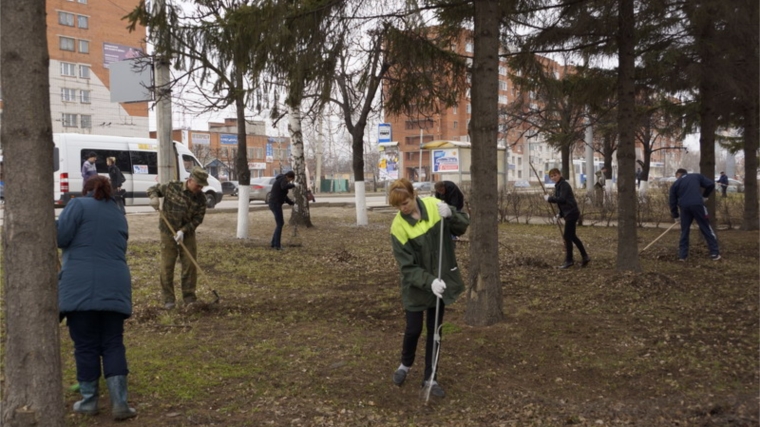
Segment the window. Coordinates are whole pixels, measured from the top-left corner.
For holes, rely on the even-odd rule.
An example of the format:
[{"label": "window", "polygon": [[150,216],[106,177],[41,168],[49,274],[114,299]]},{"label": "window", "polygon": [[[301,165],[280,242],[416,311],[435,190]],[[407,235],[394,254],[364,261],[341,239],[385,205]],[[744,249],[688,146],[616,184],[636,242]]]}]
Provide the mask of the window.
[{"label": "window", "polygon": [[508,103],[507,96],[505,95],[499,95],[498,98],[498,103],[501,104],[506,104]]},{"label": "window", "polygon": [[90,115],[81,115],[80,118],[80,127],[86,129],[91,129],[92,127],[92,116]]},{"label": "window", "polygon": [[453,121],[453,129],[457,129],[458,127],[458,121]]},{"label": "window", "polygon": [[466,91],[466,96],[465,94],[466,99],[470,99],[471,97],[471,90],[469,87]]},{"label": "window", "polygon": [[80,102],[84,104],[88,104],[91,103],[91,91],[89,90],[81,90],[80,93]]},{"label": "window", "polygon": [[77,17],[78,23],[78,27],[84,29],[88,29],[89,27],[88,21],[88,17],[83,15],[78,15]]},{"label": "window", "polygon": [[86,65],[80,65],[79,68],[79,77],[85,79],[89,79],[90,77],[90,67]]},{"label": "window", "polygon": [[75,39],[67,37],[59,37],[59,47],[61,50],[68,51],[75,51]]},{"label": "window", "polygon": [[78,115],[74,114],[63,113],[62,116],[62,125],[65,127],[76,127],[77,125],[77,116]]},{"label": "window", "polygon": [[60,65],[61,75],[64,76],[71,76],[75,77],[76,75],[76,64],[70,63],[61,62]]},{"label": "window", "polygon": [[82,53],[89,53],[89,41],[85,40],[79,40],[79,52]]},{"label": "window", "polygon": [[507,75],[507,71],[506,67],[500,66],[499,65],[498,73],[499,71],[499,75]]},{"label": "window", "polygon": [[74,102],[76,99],[76,90],[74,89],[66,88],[62,88],[61,91],[61,97],[63,102]]},{"label": "window", "polygon": [[472,42],[467,42],[465,46],[465,51],[469,53],[475,52],[474,51],[474,46]]},{"label": "window", "polygon": [[248,159],[252,159],[255,158],[255,148],[251,147],[247,147],[246,154],[246,155]]},{"label": "window", "polygon": [[[132,166],[129,170],[133,173],[140,174],[150,174],[157,175],[158,171],[157,158],[157,152],[139,151],[129,151]],[[124,169],[120,168],[125,174]]]},{"label": "window", "polygon": [[61,25],[74,27],[74,14],[65,12],[58,12],[58,23]]},{"label": "window", "polygon": [[471,114],[471,104],[467,104],[467,113],[470,114]]},{"label": "window", "polygon": [[453,114],[456,114],[454,115],[458,114],[458,106],[454,106],[453,109]]},{"label": "window", "polygon": [[87,4],[88,2],[88,0],[77,0],[79,4],[80,3],[83,4]]},{"label": "window", "polygon": [[504,91],[508,90],[507,89],[507,82],[505,81],[500,80],[499,83],[499,90]]}]

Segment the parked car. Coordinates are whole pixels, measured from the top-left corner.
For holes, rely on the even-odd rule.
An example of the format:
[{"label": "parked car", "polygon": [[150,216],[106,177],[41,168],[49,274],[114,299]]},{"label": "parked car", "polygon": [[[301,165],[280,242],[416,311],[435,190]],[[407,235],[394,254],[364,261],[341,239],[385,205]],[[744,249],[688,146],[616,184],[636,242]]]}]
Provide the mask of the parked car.
[{"label": "parked car", "polygon": [[229,195],[234,197],[238,196],[239,192],[238,185],[239,187],[238,181],[225,181],[221,183],[224,196],[225,195]]},{"label": "parked car", "polygon": [[262,177],[251,179],[249,199],[249,202],[258,200],[259,201],[263,201],[268,204],[271,193],[272,187],[275,181],[275,177]]},{"label": "parked car", "polygon": [[423,196],[434,195],[435,191],[433,182],[413,182],[412,184],[414,189],[419,196]]},{"label": "parked car", "polygon": [[[744,183],[738,180],[729,178],[728,183],[727,192],[731,192],[742,193],[744,192]],[[717,175],[715,179],[716,183],[716,192],[721,192],[720,184],[716,181],[720,178]]]}]

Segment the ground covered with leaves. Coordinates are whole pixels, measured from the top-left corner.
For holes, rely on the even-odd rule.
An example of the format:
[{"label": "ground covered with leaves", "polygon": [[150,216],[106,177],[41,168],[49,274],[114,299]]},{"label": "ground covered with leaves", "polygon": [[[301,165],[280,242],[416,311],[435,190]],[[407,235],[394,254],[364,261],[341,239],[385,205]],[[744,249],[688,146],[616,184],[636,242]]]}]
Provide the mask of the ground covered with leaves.
[{"label": "ground covered with leaves", "polygon": [[[200,276],[198,294],[205,303],[166,312],[161,305],[158,279],[160,258],[156,215],[130,215],[129,262],[133,277],[134,316],[126,322],[125,340],[130,367],[129,399],[140,415],[119,425],[152,426],[566,426],[758,426],[759,270],[758,233],[729,230],[719,232],[723,261],[712,262],[697,229],[692,231],[692,250],[687,264],[676,261],[678,232],[674,229],[641,255],[642,274],[618,273],[615,268],[617,229],[604,227],[580,227],[578,232],[593,260],[586,269],[556,270],[563,259],[563,246],[556,225],[500,224],[500,256],[505,320],[491,327],[470,327],[464,323],[465,297],[446,309],[439,378],[448,396],[425,403],[420,394],[424,349],[420,342],[417,361],[403,387],[394,386],[390,377],[399,363],[404,321],[399,292],[397,267],[390,251],[389,228],[393,212],[370,211],[368,226],[356,227],[354,208],[313,208],[313,229],[284,229],[283,243],[294,245],[279,253],[268,248],[274,222],[268,210],[250,212],[250,239],[236,239],[236,213],[210,212],[198,233]],[[117,426],[110,419],[106,392],[101,400],[101,414],[90,418],[69,411],[79,395],[66,391],[67,426]],[[71,341],[62,325],[64,383],[76,383]],[[469,262],[469,241],[467,237],[456,245],[465,279]],[[656,238],[665,228],[640,228],[640,249]]]}]

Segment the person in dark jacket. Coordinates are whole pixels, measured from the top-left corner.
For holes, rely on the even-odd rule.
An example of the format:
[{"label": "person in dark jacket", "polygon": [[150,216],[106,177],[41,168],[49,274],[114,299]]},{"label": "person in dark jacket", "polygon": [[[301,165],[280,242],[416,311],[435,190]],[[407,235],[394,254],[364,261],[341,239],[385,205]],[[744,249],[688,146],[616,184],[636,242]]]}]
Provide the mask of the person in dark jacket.
[{"label": "person in dark jacket", "polygon": [[116,164],[116,157],[108,157],[106,160],[108,167],[108,172],[112,188],[113,197],[117,202],[120,206],[123,213],[125,213],[124,202],[124,198],[121,193],[123,183],[125,182],[125,177]]},{"label": "person in dark jacket", "polygon": [[299,186],[299,184],[294,182],[295,178],[295,174],[292,170],[288,172],[277,176],[271,190],[269,202],[269,207],[273,214],[275,219],[276,225],[270,244],[271,248],[275,250],[282,250],[281,243],[281,237],[284,221],[282,205],[287,202],[290,206],[294,205],[294,201],[288,197],[288,191],[292,188]]},{"label": "person in dark jacket", "polygon": [[[444,236],[465,234],[469,223],[468,217],[433,197],[416,198],[411,182],[403,178],[390,185],[389,203],[399,210],[391,225],[391,240],[393,252],[401,273],[401,295],[406,318],[406,329],[404,334],[400,365],[393,375],[393,382],[399,386],[403,384],[415,359],[417,343],[422,332],[423,316],[427,311],[427,335],[423,387],[431,386],[430,393],[437,397],[444,397],[444,391],[432,374],[434,352],[435,316],[437,299],[441,298],[437,324],[442,325],[444,307],[453,304],[464,289],[464,285],[456,260],[453,241],[448,238],[441,239],[441,232]],[[442,265],[439,279],[439,258]],[[443,251],[439,250],[442,241]]]},{"label": "person in dark jacket", "polygon": [[83,399],[73,405],[74,412],[93,415],[98,413],[99,379],[102,372],[107,384],[112,405],[112,416],[118,420],[134,417],[137,412],[127,404],[127,380],[128,370],[123,336],[124,332],[124,320],[132,315],[131,278],[126,259],[128,227],[125,217],[111,196],[111,184],[105,176],[93,176],[84,185],[84,197],[71,199],[56,221],[58,247],[63,250],[63,258],[58,285],[58,302],[61,319],[66,318],[70,335],[74,343],[77,377]]},{"label": "person in dark jacket", "polygon": [[464,195],[455,183],[450,181],[439,181],[434,184],[435,192],[435,197],[440,200],[442,200],[447,204],[455,207],[458,212],[462,212],[464,207]]},{"label": "person in dark jacket", "polygon": [[559,216],[565,220],[565,225],[563,237],[565,242],[566,253],[565,262],[558,268],[563,269],[571,268],[574,264],[573,251],[573,243],[578,249],[582,257],[581,267],[587,266],[590,260],[582,242],[576,235],[576,228],[580,213],[571,186],[562,176],[560,172],[556,167],[549,171],[549,177],[555,184],[555,191],[554,196],[544,195],[545,200],[549,203],[556,203],[560,211]]},{"label": "person in dark jacket", "polygon": [[690,226],[695,219],[705,239],[712,259],[716,261],[721,259],[716,235],[710,225],[707,208],[704,203],[715,188],[715,183],[701,174],[688,174],[685,169],[677,169],[676,174],[676,181],[671,187],[669,193],[669,203],[672,217],[677,220],[680,216],[681,232],[679,244],[679,260],[684,261],[688,258]]},{"label": "person in dark jacket", "polygon": [[719,179],[716,181],[719,183],[721,187],[722,197],[726,197],[727,195],[727,190],[729,183],[729,181],[727,175],[722,171],[721,170]]}]

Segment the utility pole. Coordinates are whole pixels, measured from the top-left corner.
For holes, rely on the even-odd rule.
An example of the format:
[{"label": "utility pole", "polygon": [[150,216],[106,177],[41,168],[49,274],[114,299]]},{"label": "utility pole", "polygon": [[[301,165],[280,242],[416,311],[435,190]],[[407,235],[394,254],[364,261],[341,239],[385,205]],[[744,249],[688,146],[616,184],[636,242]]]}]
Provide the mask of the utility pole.
[{"label": "utility pole", "polygon": [[[169,58],[159,50],[154,61],[155,88],[157,105],[157,136],[159,144],[158,157],[158,178],[160,183],[167,183],[173,179],[179,178],[175,164],[175,157],[172,139],[171,87],[170,82],[171,78]],[[166,0],[156,0],[155,14],[166,13]],[[169,36],[167,28],[163,34],[159,35],[158,46],[167,46],[171,45],[166,40]]]},{"label": "utility pole", "polygon": [[314,187],[314,192],[317,193],[321,191],[322,162],[323,152],[323,118],[320,114],[319,119],[317,135],[316,160],[316,173]]},{"label": "utility pole", "polygon": [[417,176],[417,181],[421,181],[422,173],[422,166],[423,144],[423,129],[424,128],[420,127],[420,143],[419,162],[419,166]]}]

